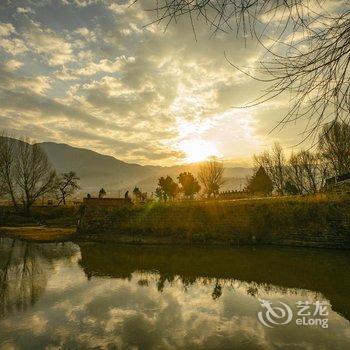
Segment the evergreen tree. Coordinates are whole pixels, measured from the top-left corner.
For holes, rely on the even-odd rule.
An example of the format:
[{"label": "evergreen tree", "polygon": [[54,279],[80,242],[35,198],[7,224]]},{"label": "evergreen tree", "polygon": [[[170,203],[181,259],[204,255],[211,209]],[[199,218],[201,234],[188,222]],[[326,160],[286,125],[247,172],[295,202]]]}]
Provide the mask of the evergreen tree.
[{"label": "evergreen tree", "polygon": [[256,193],[271,194],[271,193],[273,189],[273,184],[271,180],[262,166],[260,166],[260,167],[257,171],[252,177],[249,181],[247,188],[248,192],[252,193]]}]

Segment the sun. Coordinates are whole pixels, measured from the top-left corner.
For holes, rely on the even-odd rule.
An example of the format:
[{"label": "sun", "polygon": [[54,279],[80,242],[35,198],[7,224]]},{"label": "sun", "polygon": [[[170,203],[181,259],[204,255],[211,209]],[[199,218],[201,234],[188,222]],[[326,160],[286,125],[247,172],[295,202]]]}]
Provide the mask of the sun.
[{"label": "sun", "polygon": [[208,159],[211,157],[219,157],[221,156],[216,147],[212,142],[207,141],[200,139],[194,139],[190,140],[185,140],[181,141],[178,148],[186,154],[185,160],[187,163],[191,163],[200,162]]}]

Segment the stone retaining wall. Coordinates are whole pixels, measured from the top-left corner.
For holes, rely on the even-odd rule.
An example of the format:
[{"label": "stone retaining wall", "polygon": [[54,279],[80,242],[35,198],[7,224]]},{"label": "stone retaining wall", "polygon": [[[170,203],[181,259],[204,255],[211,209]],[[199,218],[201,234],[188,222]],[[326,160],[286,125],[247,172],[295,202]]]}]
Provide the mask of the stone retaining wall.
[{"label": "stone retaining wall", "polygon": [[171,237],[180,243],[188,242],[207,243],[242,244],[274,244],[330,248],[350,248],[350,203],[346,201],[337,201],[333,202],[325,201],[294,201],[252,201],[236,202],[230,201],[222,202],[160,205],[156,204],[142,207],[122,206],[118,208],[111,206],[85,205],[78,230],[82,234],[106,234],[107,240],[109,235],[138,235],[144,237]]}]

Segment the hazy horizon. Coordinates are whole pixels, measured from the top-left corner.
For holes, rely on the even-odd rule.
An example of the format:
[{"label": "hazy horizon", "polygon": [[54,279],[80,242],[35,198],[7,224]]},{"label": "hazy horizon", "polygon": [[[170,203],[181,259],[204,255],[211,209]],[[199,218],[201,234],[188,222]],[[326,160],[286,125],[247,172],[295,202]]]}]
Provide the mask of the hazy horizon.
[{"label": "hazy horizon", "polygon": [[[110,156],[118,160],[123,161],[127,163],[131,163],[138,164],[144,166],[157,166],[168,167],[168,166],[159,164],[141,164],[134,162],[126,161],[121,158],[123,157],[118,157],[118,155],[114,155],[100,152],[87,148],[83,147],[79,147],[72,145],[68,143],[62,142],[47,141],[37,142],[33,140],[34,143],[53,143],[61,145],[67,145],[67,146],[95,152],[103,156]],[[224,166],[229,167],[239,167],[250,168],[254,167],[252,163],[243,163],[245,162],[239,163],[236,159],[236,163],[232,160],[226,159],[222,159],[218,158],[218,160],[223,162]],[[177,163],[170,165],[169,166],[184,166],[195,165],[200,163],[200,161],[196,162],[189,162]]]}]

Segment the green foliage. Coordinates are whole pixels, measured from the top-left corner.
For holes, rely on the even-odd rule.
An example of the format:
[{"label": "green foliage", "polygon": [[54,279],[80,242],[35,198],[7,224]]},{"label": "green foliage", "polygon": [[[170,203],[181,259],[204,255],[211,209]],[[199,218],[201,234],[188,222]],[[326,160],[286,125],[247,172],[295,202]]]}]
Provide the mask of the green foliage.
[{"label": "green foliage", "polygon": [[261,165],[257,171],[248,182],[247,191],[251,193],[256,193],[271,194],[271,193],[273,189],[273,183],[262,166]]},{"label": "green foliage", "polygon": [[172,199],[177,195],[179,191],[179,187],[177,183],[175,183],[173,179],[169,176],[165,177],[160,177],[158,181],[158,186],[155,193],[158,198],[162,200],[167,201],[168,199]]},{"label": "green foliage", "polygon": [[186,197],[191,198],[200,191],[201,187],[198,182],[193,175],[189,172],[183,172],[178,176],[178,180],[181,185],[181,190],[184,194]]}]

